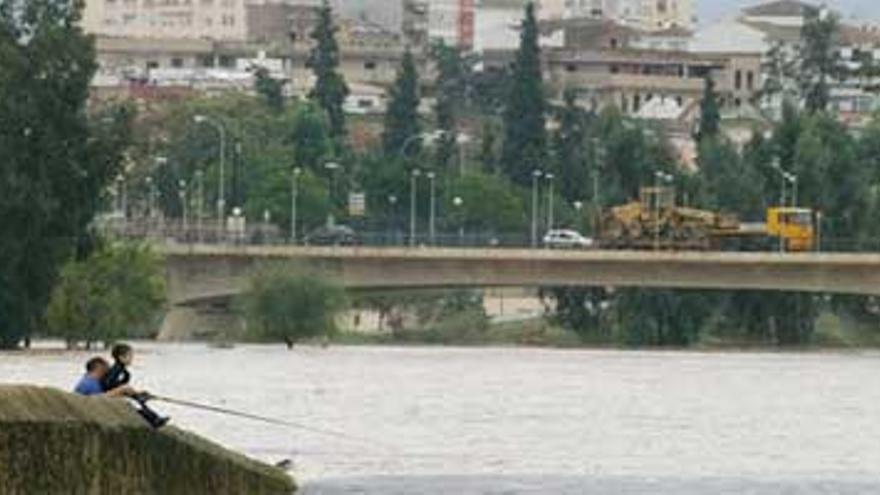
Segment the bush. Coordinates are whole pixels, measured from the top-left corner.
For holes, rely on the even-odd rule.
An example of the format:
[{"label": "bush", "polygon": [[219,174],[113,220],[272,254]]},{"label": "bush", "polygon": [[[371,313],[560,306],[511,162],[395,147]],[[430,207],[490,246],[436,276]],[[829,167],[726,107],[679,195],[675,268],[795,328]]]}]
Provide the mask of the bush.
[{"label": "bush", "polygon": [[243,297],[242,306],[249,333],[257,338],[274,341],[283,341],[290,347],[301,340],[322,335],[332,335],[337,331],[336,318],[346,305],[346,298],[344,290],[332,281],[309,270],[279,266],[266,266],[256,271],[251,280],[250,287]]},{"label": "bush", "polygon": [[47,323],[50,336],[62,337],[70,344],[84,340],[87,345],[99,341],[108,342],[133,336],[150,323],[165,302],[165,287],[161,261],[147,246],[133,244],[113,244],[100,249],[84,260],[68,262],[63,269],[60,280],[53,292],[47,311]]}]

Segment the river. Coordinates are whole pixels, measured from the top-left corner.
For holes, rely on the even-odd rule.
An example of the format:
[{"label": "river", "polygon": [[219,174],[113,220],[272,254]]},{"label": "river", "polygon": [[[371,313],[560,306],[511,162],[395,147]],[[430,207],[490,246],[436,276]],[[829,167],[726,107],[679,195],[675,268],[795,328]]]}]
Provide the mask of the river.
[{"label": "river", "polygon": [[[345,438],[273,426],[164,404],[160,406],[179,426],[194,430],[225,445],[270,462],[291,458],[295,476],[305,484],[305,494],[526,494],[549,493],[642,494],[795,493],[880,494],[880,353],[819,353],[813,354],[583,351],[484,348],[304,347],[290,352],[281,346],[239,346],[233,349],[214,349],[202,344],[173,345],[137,343],[138,353],[133,371],[138,384],[163,395],[299,422],[312,428],[345,433]],[[31,354],[0,354],[0,382],[32,383],[71,388],[88,353],[38,352]]]}]

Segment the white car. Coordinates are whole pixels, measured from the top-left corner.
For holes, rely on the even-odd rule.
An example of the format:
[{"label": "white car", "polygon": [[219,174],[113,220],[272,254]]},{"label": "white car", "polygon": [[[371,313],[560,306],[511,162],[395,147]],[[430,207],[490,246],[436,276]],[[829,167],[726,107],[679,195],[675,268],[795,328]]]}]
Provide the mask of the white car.
[{"label": "white car", "polygon": [[587,238],[575,231],[564,229],[558,230],[551,230],[543,237],[543,243],[546,247],[555,248],[577,248],[584,249],[591,248],[594,244],[593,239]]}]

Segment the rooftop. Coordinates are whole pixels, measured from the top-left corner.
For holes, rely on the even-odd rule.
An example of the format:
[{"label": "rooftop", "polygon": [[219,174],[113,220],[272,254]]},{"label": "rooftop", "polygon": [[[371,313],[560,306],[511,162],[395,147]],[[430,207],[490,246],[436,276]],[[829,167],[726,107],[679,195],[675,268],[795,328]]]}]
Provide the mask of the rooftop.
[{"label": "rooftop", "polygon": [[802,17],[810,11],[817,8],[815,5],[797,0],[777,0],[757,5],[743,10],[743,14],[750,17]]}]

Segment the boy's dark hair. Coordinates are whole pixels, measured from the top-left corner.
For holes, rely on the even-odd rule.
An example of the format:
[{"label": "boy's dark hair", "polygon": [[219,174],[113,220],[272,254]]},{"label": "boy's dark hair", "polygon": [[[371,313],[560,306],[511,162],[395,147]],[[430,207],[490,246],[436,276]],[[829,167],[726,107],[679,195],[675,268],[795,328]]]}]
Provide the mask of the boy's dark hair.
[{"label": "boy's dark hair", "polygon": [[93,357],[87,361],[86,365],[86,369],[87,373],[90,373],[101,367],[109,368],[109,364],[104,358],[100,357]]},{"label": "boy's dark hair", "polygon": [[121,357],[129,354],[132,352],[132,348],[129,344],[119,343],[113,346],[111,352],[112,357],[116,360],[120,360]]}]

